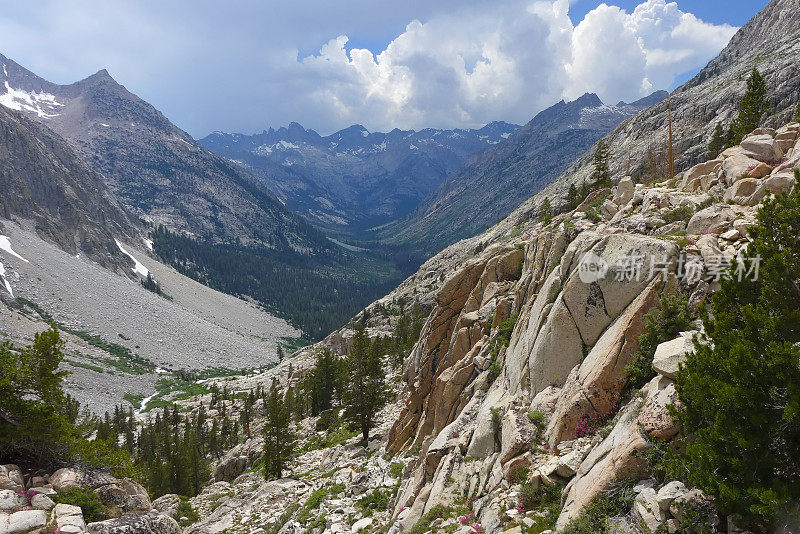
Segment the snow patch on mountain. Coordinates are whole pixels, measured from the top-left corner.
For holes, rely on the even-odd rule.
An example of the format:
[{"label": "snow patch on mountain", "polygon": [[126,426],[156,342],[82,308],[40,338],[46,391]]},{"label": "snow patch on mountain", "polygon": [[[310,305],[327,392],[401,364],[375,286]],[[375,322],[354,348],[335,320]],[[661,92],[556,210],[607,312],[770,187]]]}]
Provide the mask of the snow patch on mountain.
[{"label": "snow patch on mountain", "polygon": [[144,277],[145,277],[149,274],[149,270],[138,260],[131,254],[126,250],[119,240],[115,239],[115,242],[122,253],[128,256],[132,260],[133,260],[135,265],[131,270]]},{"label": "snow patch on mountain", "polygon": [[29,261],[14,251],[11,246],[10,239],[4,235],[0,235],[0,250],[1,250],[29,264]]},{"label": "snow patch on mountain", "polygon": [[[33,91],[29,92],[12,88],[6,80],[4,84],[6,92],[0,96],[0,104],[13,110],[35,113],[39,118],[51,118],[60,115],[54,110],[65,105],[58,102],[54,94]],[[4,74],[7,76],[4,64]]]},{"label": "snow patch on mountain", "polygon": [[4,265],[0,261],[0,279],[3,283],[5,288],[12,297],[14,296],[13,293],[10,283],[8,281],[5,276],[6,272]]}]

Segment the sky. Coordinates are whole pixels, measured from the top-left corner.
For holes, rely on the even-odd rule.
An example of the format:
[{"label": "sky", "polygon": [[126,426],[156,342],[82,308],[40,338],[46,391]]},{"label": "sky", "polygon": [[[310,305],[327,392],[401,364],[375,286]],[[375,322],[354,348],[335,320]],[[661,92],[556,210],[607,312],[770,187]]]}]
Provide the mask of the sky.
[{"label": "sky", "polygon": [[104,68],[120,83],[161,110],[171,120],[197,138],[214,131],[253,133],[295,121],[324,134],[358,123],[371,130],[476,127],[497,119],[522,124],[560,99],[572,100],[586,92],[596,92],[604,102],[632,101],[659,89],[670,89],[689,78],[720,52],[737,29],[767,4],[767,0],[607,0],[607,4],[592,0],[369,0],[312,1],[242,0],[233,3],[210,0],[45,0],[34,2],[0,1],[0,52],[41,76],[57,83],[72,83]]}]

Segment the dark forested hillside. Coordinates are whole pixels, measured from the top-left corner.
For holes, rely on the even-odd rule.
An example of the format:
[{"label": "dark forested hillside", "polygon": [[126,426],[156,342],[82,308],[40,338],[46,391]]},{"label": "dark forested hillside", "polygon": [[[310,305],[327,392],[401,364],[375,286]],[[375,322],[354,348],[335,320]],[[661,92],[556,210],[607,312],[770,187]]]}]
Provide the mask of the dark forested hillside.
[{"label": "dark forested hillside", "polygon": [[165,261],[184,274],[213,288],[230,294],[252,298],[300,328],[308,339],[319,339],[344,323],[367,304],[386,293],[400,281],[402,275],[391,263],[364,254],[343,249],[317,254],[298,253],[287,248],[279,251],[259,246],[247,246],[231,243],[216,243],[171,232],[161,226],[153,234],[154,251]]}]

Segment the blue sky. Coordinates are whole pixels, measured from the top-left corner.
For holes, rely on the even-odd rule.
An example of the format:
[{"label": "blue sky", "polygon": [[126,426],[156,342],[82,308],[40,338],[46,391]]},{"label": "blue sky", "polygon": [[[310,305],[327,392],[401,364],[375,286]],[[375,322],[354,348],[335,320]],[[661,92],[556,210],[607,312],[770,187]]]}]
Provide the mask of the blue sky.
[{"label": "blue sky", "polygon": [[210,0],[44,0],[40,2],[4,3],[0,16],[0,52],[56,83],[71,83],[105,67],[122,84],[163,111],[168,118],[198,138],[214,130],[250,133],[296,121],[325,134],[358,122],[373,130],[432,127],[477,127],[494,119],[521,123],[561,99],[573,99],[586,92],[596,92],[605,102],[630,101],[685,80],[719,53],[736,30],[767,3],[763,0],[622,0],[603,3],[590,0],[528,0],[404,0],[340,0],[334,3],[315,0],[214,2]]},{"label": "blue sky", "polygon": [[[730,0],[726,1],[712,0],[677,0],[678,7],[683,11],[689,12],[710,23],[719,24],[727,23],[736,26],[742,26],[757,12],[761,10],[768,4],[768,0]],[[571,5],[570,16],[574,23],[580,22],[587,12],[595,8],[600,3],[595,0],[578,0]],[[627,10],[631,11],[641,2],[634,0],[620,0],[616,1],[609,1],[605,3],[613,4]]]}]

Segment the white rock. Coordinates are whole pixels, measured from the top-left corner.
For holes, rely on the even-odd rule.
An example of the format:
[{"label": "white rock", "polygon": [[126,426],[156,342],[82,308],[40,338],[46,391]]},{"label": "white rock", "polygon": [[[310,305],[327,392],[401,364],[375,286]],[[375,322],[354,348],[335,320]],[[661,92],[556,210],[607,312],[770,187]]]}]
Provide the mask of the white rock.
[{"label": "white rock", "polygon": [[680,364],[684,362],[688,353],[694,350],[692,339],[690,336],[681,335],[680,337],[660,344],[657,348],[654,357],[652,366],[655,371],[664,376],[674,380],[679,368]]},{"label": "white rock", "polygon": [[614,201],[619,207],[626,205],[633,198],[635,190],[635,185],[630,176],[625,176],[617,185],[614,196]]},{"label": "white rock", "polygon": [[82,515],[82,511],[80,507],[62,503],[60,503],[55,506],[53,513],[56,518],[61,517],[65,517],[78,515]]},{"label": "white rock", "polygon": [[657,497],[658,504],[662,511],[667,512],[673,501],[688,492],[688,488],[680,481],[673,481],[668,483],[658,490]]},{"label": "white rock", "polygon": [[739,232],[740,231],[735,228],[732,229],[725,232],[720,235],[721,238],[729,241],[733,241],[737,240],[741,237]]},{"label": "white rock", "polygon": [[22,507],[25,503],[24,498],[16,492],[11,490],[0,490],[0,511],[7,511],[16,509]]},{"label": "white rock", "polygon": [[765,134],[749,136],[743,140],[740,145],[748,154],[762,162],[771,162],[780,161],[784,154],[779,143],[775,141],[771,135]]},{"label": "white rock", "polygon": [[559,457],[556,472],[560,477],[568,478],[575,475],[585,455],[582,450],[576,449],[563,456]]},{"label": "white rock", "polygon": [[368,517],[359,520],[354,523],[351,529],[351,533],[356,533],[369,527],[372,523],[372,518]]},{"label": "white rock", "polygon": [[661,525],[666,519],[666,514],[660,507],[657,500],[657,494],[655,490],[651,488],[647,488],[637,495],[634,504],[633,511],[633,515],[637,522],[647,528],[650,533],[655,533]]},{"label": "white rock", "polygon": [[[45,526],[47,522],[47,513],[41,510],[28,510],[26,511],[18,511],[8,516],[7,528],[6,533],[10,534],[27,532]],[[0,531],[3,531],[3,524],[0,522]]]},{"label": "white rock", "polygon": [[45,494],[35,494],[31,500],[31,504],[34,508],[44,510],[51,510],[56,504]]}]

